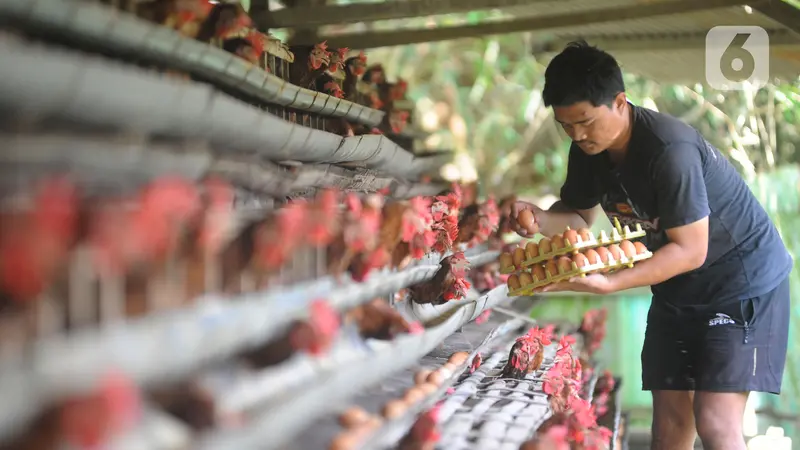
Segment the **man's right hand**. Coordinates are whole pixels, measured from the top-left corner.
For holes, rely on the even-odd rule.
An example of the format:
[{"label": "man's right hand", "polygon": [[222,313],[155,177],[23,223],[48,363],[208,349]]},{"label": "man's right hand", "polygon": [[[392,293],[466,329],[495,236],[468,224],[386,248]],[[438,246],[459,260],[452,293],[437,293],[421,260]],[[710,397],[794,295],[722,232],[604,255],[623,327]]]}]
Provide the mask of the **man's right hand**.
[{"label": "man's right hand", "polygon": [[[546,214],[544,210],[530,203],[521,201],[517,201],[512,204],[511,209],[511,217],[513,220],[513,224],[517,233],[521,236],[526,237],[532,237],[542,229],[542,222]],[[534,224],[532,230],[527,230],[519,225],[518,217],[520,212],[524,210],[527,210],[532,212],[534,219]]]}]

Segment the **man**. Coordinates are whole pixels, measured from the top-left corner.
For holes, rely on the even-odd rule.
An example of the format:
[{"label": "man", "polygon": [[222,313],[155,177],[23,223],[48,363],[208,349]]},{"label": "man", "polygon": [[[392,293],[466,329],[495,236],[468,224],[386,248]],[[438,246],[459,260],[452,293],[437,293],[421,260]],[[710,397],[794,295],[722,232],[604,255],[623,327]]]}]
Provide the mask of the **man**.
[{"label": "man", "polygon": [[632,105],[627,100],[620,68],[612,56],[585,43],[572,43],[551,61],[545,73],[544,103],[553,107],[554,116],[572,140],[566,180],[561,190],[561,207],[547,211],[520,201],[511,208],[514,218],[523,208],[533,211],[537,231],[548,236],[563,232],[566,226],[576,229],[593,225],[599,204],[610,218],[617,217],[622,225],[640,223],[648,231],[644,242],[655,255],[629,269],[610,274],[595,274],[550,286],[544,290],[565,290],[603,294],[650,285],[653,295],[642,354],[643,389],[653,391],[653,450],[690,450],[698,433],[706,450],[745,450],[741,421],[749,391],[780,393],[785,360],[790,310],[789,275],[793,263],[774,225],[734,168],[721,153],[691,127],[670,116]]}]

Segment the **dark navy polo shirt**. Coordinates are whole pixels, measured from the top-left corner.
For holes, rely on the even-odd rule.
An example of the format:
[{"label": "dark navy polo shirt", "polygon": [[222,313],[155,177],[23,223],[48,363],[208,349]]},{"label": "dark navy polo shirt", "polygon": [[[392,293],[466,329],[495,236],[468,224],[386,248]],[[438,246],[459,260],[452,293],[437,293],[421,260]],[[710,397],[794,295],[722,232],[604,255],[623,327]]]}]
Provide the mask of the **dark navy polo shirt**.
[{"label": "dark navy polo shirt", "polygon": [[692,127],[671,116],[633,105],[633,129],[625,160],[615,168],[606,152],[591,156],[586,154],[574,143],[570,149],[567,178],[561,190],[561,199],[564,204],[575,209],[589,209],[600,203],[610,220],[616,216],[622,225],[641,223],[648,235],[643,241],[652,252],[669,242],[664,230],[688,224],[709,216],[709,237],[707,259],[700,268],[673,278],[652,287],[655,305],[674,312],[699,312],[724,303],[760,296],[776,288],[791,270],[793,262],[770,218],[730,162]]}]

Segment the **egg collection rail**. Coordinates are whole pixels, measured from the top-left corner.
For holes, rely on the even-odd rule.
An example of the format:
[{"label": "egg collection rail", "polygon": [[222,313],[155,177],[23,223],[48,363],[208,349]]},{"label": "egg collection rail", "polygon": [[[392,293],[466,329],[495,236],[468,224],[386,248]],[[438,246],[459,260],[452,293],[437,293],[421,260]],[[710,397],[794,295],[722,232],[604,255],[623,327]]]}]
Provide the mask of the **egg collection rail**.
[{"label": "egg collection rail", "polygon": [[[376,297],[388,294],[431,278],[439,268],[439,255],[430,255],[403,271],[387,271],[372,273],[364,283],[349,282],[337,283],[329,276],[307,283],[244,295],[234,301],[215,296],[204,298],[191,307],[121,323],[115,323],[99,329],[89,329],[64,336],[56,336],[38,341],[23,360],[0,360],[0,394],[5,399],[0,410],[0,436],[4,436],[16,426],[30,418],[49,401],[88,390],[111,370],[121,371],[137,382],[146,385],[173,380],[211,362],[221,360],[240,350],[269,342],[283,332],[290,323],[307,315],[312,300],[323,299],[337,310],[344,311]],[[458,317],[463,318],[470,314],[475,315],[506,297],[505,286],[479,298],[475,303],[462,305]],[[497,252],[473,249],[467,257],[479,265],[495,259]]]},{"label": "egg collection rail", "polygon": [[58,0],[7,0],[0,3],[0,19],[11,21],[18,27],[30,32],[38,32],[69,39],[76,44],[100,51],[111,52],[141,61],[163,65],[167,68],[180,70],[206,78],[221,86],[268,104],[275,104],[326,116],[341,117],[370,126],[377,126],[383,118],[384,112],[325,94],[295,86],[220,48],[186,37],[171,29],[144,21],[131,14],[124,13],[101,4],[84,1]]},{"label": "egg collection rail", "polygon": [[[385,377],[415,364],[421,358],[430,352],[461,327],[478,317],[485,309],[476,307],[478,302],[462,306],[443,323],[429,328],[423,334],[398,337],[390,343],[377,343],[368,351],[362,351],[358,356],[342,357],[342,361],[321,361],[319,365],[328,369],[317,372],[315,381],[307,384],[298,392],[282,396],[284,401],[271,407],[244,430],[218,431],[207,436],[199,443],[197,448],[208,449],[255,448],[266,450],[281,448],[315,420],[326,414],[337,410],[340,403],[349,399],[366,387],[376,384]],[[486,299],[486,308],[509,301],[504,286],[500,286],[481,297]]]},{"label": "egg collection rail", "polygon": [[484,357],[481,366],[473,373],[467,375],[455,385],[455,391],[446,398],[440,410],[440,419],[442,423],[442,437],[436,449],[456,450],[476,448],[485,449],[519,449],[524,442],[533,436],[537,429],[551,414],[547,396],[542,390],[542,375],[553,365],[556,348],[554,344],[546,347],[542,367],[521,380],[500,378],[500,373],[507,361],[509,351],[514,342],[513,340],[499,347]]},{"label": "egg collection rail", "polygon": [[442,156],[416,157],[383,135],[363,135],[344,138],[340,136],[289,122],[223,94],[204,84],[174,80],[128,65],[86,54],[34,44],[13,36],[0,36],[0,57],[5,62],[0,68],[0,107],[6,111],[25,111],[26,120],[61,119],[143,136],[158,136],[208,142],[215,153],[255,155],[273,161],[296,161],[312,163],[351,164],[407,180],[413,180],[442,163]]}]

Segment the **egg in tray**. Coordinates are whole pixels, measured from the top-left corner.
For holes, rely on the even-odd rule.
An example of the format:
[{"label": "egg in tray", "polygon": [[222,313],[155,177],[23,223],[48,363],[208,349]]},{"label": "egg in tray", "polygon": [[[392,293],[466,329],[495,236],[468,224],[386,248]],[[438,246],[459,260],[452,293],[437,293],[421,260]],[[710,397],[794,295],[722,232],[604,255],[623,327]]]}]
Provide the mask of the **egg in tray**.
[{"label": "egg in tray", "polygon": [[591,273],[606,273],[632,267],[637,262],[650,258],[652,254],[643,243],[634,240],[645,236],[645,232],[638,223],[634,232],[628,226],[622,227],[615,217],[614,225],[610,233],[602,231],[597,235],[587,228],[576,230],[568,228],[562,233],[548,237],[544,237],[537,242],[530,240],[524,241],[512,251],[500,254],[500,272],[509,275],[507,282],[510,296],[529,295],[535,289],[576,276],[584,276]]}]

